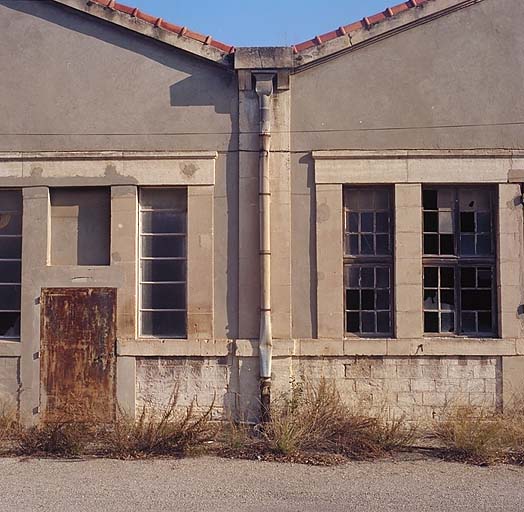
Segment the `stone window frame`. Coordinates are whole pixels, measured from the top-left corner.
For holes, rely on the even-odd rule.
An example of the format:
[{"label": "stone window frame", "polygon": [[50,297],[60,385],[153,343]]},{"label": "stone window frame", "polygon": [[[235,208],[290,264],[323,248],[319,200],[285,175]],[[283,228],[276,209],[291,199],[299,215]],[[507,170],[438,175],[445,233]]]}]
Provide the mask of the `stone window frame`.
[{"label": "stone window frame", "polygon": [[[317,273],[317,338],[327,340],[344,340],[344,352],[412,355],[423,349],[425,343],[429,343],[434,351],[438,353],[437,343],[442,343],[442,350],[470,354],[470,348],[484,346],[486,351],[497,351],[497,343],[506,350],[506,342],[515,348],[524,333],[521,310],[524,299],[520,288],[524,282],[521,256],[523,240],[522,204],[520,183],[524,183],[524,152],[494,149],[490,150],[405,150],[365,151],[358,150],[312,151],[315,169]],[[497,230],[496,242],[498,259],[496,266],[498,337],[490,340],[482,338],[434,337],[425,341],[423,334],[422,279],[422,184],[441,185],[496,184],[498,206],[496,214]],[[394,289],[396,333],[388,340],[348,338],[344,332],[344,308],[341,290],[343,286],[343,187],[349,185],[394,185],[395,220]],[[413,302],[413,296],[419,296],[422,300]],[[325,246],[333,249],[325,252]]]}]

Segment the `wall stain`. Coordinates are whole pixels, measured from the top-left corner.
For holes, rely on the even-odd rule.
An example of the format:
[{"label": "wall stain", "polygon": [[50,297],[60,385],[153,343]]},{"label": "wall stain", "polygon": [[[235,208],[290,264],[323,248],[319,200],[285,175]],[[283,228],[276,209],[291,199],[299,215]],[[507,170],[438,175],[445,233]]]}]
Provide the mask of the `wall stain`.
[{"label": "wall stain", "polygon": [[327,203],[323,203],[318,206],[317,211],[317,218],[318,222],[325,222],[329,220],[330,216],[330,208],[328,204]]},{"label": "wall stain", "polygon": [[193,163],[189,163],[191,164],[184,164],[182,167],[182,173],[186,176],[191,178],[195,174],[198,169],[198,166]]}]

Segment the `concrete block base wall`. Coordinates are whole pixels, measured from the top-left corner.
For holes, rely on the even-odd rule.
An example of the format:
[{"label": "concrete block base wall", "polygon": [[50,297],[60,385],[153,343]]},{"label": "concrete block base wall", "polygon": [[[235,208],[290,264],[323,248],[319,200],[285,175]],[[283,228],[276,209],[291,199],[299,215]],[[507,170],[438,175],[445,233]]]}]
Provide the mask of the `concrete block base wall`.
[{"label": "concrete block base wall", "polygon": [[[353,357],[278,357],[274,362],[273,398],[291,393],[292,382],[316,385],[324,378],[335,385],[345,401],[360,412],[392,419],[402,416],[409,420],[437,419],[447,406],[468,405],[494,410],[502,406],[502,358],[477,356],[407,357],[377,357],[357,356]],[[258,361],[256,357],[234,358],[153,357],[136,359],[137,395],[136,405],[138,413],[144,406],[162,406],[168,403],[174,390],[178,389],[178,406],[187,406],[194,400],[198,409],[202,410],[214,403],[216,417],[233,417],[255,422],[258,415]]]}]

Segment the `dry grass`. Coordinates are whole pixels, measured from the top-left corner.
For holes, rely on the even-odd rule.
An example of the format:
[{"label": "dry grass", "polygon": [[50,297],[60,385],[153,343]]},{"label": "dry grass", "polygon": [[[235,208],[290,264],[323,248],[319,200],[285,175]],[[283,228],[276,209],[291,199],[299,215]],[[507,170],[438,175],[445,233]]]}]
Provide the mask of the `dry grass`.
[{"label": "dry grass", "polygon": [[11,401],[2,399],[0,402],[0,442],[4,442],[15,437],[19,429],[19,424],[16,404]]},{"label": "dry grass", "polygon": [[73,419],[59,421],[47,422],[35,426],[19,429],[16,441],[16,452],[21,455],[30,455],[64,457],[75,457],[84,454],[87,446],[93,439],[93,430],[87,424],[78,422]]},{"label": "dry grass", "polygon": [[435,439],[442,445],[445,455],[449,458],[475,464],[486,465],[503,460],[508,446],[508,433],[506,429],[508,425],[508,419],[498,413],[471,406],[455,406],[446,411],[442,419],[434,423],[430,436]]},{"label": "dry grass", "polygon": [[214,404],[202,413],[195,412],[195,402],[183,410],[177,407],[177,393],[175,392],[170,401],[164,408],[143,407],[137,420],[120,410],[114,423],[105,432],[102,437],[102,443],[106,454],[118,458],[141,458],[166,455],[182,455],[196,450],[206,442],[212,440],[216,434],[217,425],[210,420]]},{"label": "dry grass", "polygon": [[317,386],[299,384],[294,386],[291,398],[279,398],[272,404],[271,419],[267,424],[257,426],[253,431],[241,426],[229,426],[229,454],[236,452],[240,457],[249,454],[267,459],[268,454],[288,460],[299,461],[321,458],[330,455],[340,462],[340,456],[356,459],[367,459],[379,456],[390,450],[399,448],[411,440],[413,431],[402,419],[389,423],[349,408],[342,400],[334,385],[323,378]]}]

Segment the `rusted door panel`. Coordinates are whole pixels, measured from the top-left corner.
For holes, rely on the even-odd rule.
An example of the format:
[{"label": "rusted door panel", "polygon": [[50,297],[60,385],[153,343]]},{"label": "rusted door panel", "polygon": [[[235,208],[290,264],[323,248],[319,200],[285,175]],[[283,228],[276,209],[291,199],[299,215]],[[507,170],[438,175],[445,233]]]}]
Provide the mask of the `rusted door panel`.
[{"label": "rusted door panel", "polygon": [[42,290],[41,303],[41,361],[42,403],[44,411],[44,418],[51,421],[73,416],[81,420],[109,421],[113,418],[115,409],[115,342],[116,290],[111,288],[49,288]]}]

